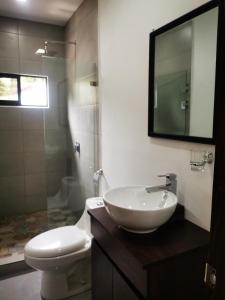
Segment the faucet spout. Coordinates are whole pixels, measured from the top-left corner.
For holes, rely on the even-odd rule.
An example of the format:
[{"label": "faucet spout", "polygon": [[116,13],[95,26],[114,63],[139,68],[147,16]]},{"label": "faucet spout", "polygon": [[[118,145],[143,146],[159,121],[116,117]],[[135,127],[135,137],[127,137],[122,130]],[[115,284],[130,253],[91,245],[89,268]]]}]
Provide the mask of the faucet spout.
[{"label": "faucet spout", "polygon": [[170,173],[164,175],[160,175],[157,177],[165,177],[166,179],[166,184],[164,185],[154,186],[150,187],[146,187],[146,192],[150,193],[153,192],[159,191],[161,190],[173,192],[175,194],[176,194],[177,188],[177,178],[176,174]]},{"label": "faucet spout", "polygon": [[146,192],[149,193],[160,191],[163,191],[168,190],[168,186],[166,185],[160,185],[158,186],[146,187]]}]

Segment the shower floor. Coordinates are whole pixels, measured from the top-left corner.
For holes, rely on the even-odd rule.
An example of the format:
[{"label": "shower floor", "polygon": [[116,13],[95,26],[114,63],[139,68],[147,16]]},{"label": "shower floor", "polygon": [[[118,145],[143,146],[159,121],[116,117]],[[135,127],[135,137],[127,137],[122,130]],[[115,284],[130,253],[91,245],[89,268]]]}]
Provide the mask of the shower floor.
[{"label": "shower floor", "polygon": [[37,235],[48,230],[63,226],[70,225],[74,225],[78,220],[81,214],[79,213],[75,213],[67,208],[55,208],[47,211],[40,211],[28,214],[10,217],[6,217],[0,220],[0,265],[11,263],[19,261],[24,260],[24,247],[27,242],[32,238]]}]

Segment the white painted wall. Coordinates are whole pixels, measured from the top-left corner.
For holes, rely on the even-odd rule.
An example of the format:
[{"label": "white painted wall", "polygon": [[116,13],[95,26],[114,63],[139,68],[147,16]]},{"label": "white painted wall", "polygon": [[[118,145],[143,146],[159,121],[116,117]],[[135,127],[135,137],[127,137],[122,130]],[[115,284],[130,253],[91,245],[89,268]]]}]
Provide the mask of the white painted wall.
[{"label": "white painted wall", "polygon": [[191,79],[191,92],[190,127],[190,135],[208,137],[212,137],[213,125],[214,94],[215,86],[216,51],[217,39],[218,13],[218,8],[216,8],[198,17],[193,20],[193,41],[192,56]]},{"label": "white painted wall", "polygon": [[172,171],[178,174],[178,193],[179,201],[185,204],[187,218],[209,230],[210,223],[213,170],[213,166],[207,167],[205,172],[196,172],[190,171],[190,149],[214,149],[214,147],[154,138],[149,138],[147,134],[148,110],[148,68],[149,46],[149,34],[153,28],[158,28],[206,2],[202,0],[156,0],[99,0],[99,68],[100,78],[101,128],[101,162],[105,175],[102,181],[102,193],[109,187],[138,184],[156,184],[161,182],[156,176],[160,173]]}]

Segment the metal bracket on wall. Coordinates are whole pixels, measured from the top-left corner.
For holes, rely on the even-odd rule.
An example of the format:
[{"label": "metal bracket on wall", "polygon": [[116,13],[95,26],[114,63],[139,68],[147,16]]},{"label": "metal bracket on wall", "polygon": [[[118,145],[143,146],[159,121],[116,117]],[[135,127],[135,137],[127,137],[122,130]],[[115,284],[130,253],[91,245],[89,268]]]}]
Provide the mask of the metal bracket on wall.
[{"label": "metal bracket on wall", "polygon": [[74,150],[75,154],[76,152],[79,153],[80,153],[80,143],[79,142],[75,142],[74,147],[73,146]]},{"label": "metal bracket on wall", "polygon": [[205,152],[199,151],[191,151],[191,161],[190,159],[191,170],[196,171],[204,171],[205,169],[205,165],[208,164],[212,164],[214,160],[214,157],[213,152],[209,151],[203,151]]}]

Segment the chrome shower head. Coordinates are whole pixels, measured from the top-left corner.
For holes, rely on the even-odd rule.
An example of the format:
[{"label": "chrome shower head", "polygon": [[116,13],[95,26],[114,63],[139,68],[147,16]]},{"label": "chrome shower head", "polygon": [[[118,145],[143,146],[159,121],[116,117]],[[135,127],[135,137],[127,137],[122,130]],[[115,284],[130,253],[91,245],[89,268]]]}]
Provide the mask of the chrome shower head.
[{"label": "chrome shower head", "polygon": [[67,42],[62,41],[48,40],[50,41],[45,41],[44,44],[44,48],[40,48],[34,53],[37,55],[41,55],[43,57],[56,57],[57,52],[53,50],[49,50],[48,47],[49,44],[53,44],[70,45],[74,45],[75,47],[76,43],[76,42],[69,41]]}]

